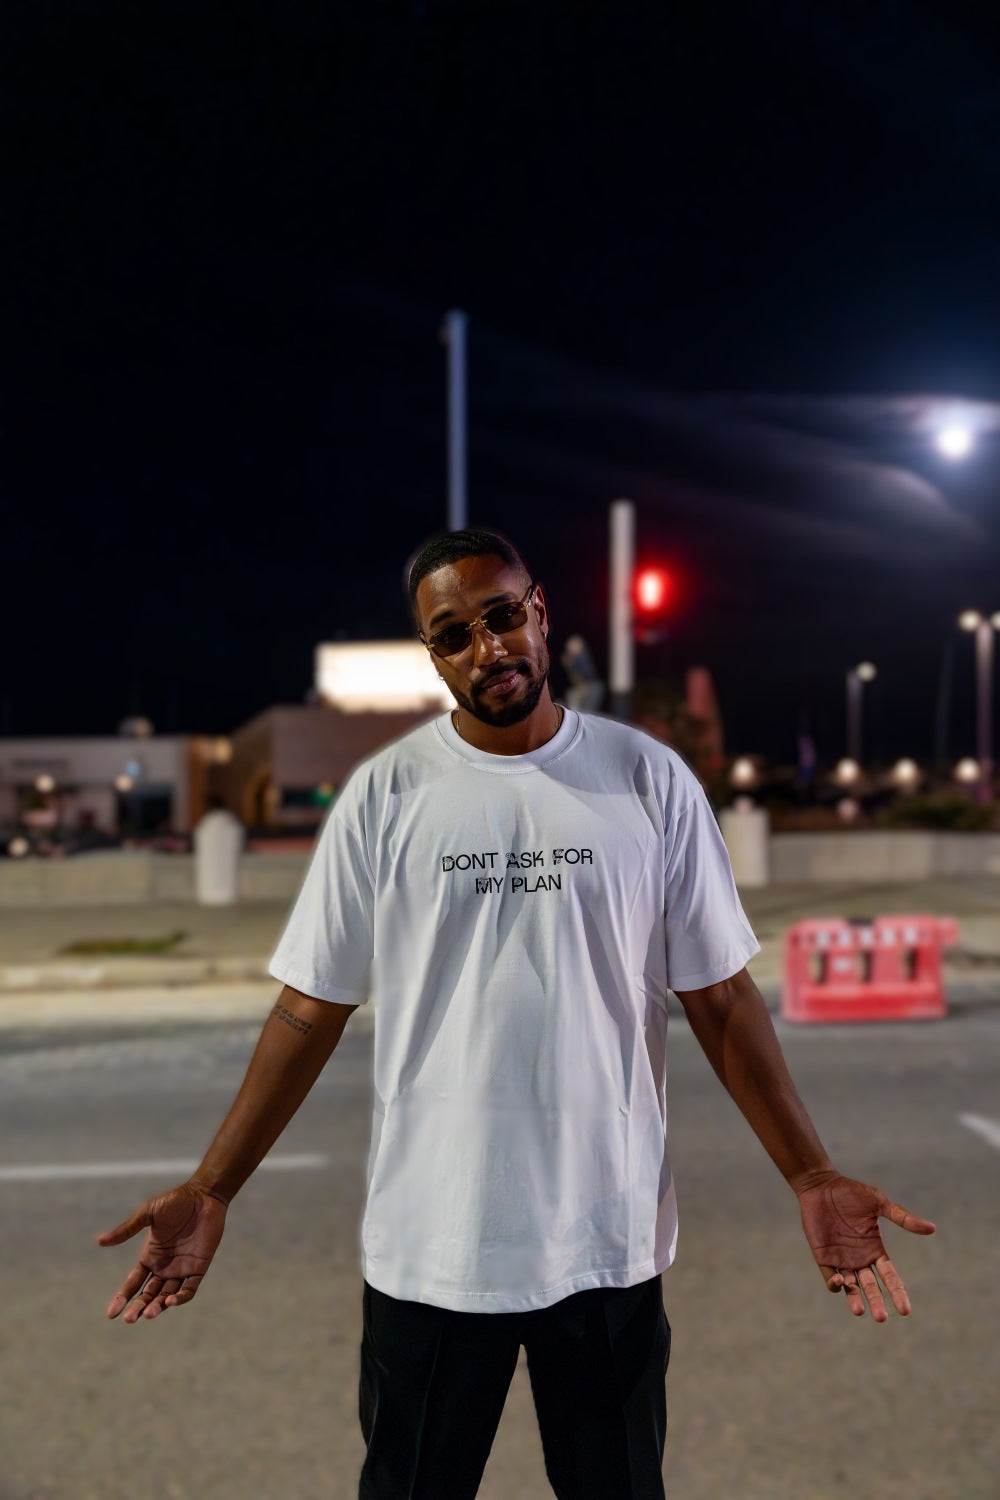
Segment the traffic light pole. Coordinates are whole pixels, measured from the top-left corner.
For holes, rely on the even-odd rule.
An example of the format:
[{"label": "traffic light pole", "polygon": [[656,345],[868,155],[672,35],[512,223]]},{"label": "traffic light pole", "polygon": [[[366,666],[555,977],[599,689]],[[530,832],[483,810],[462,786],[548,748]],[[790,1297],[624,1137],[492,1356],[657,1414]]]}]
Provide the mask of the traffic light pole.
[{"label": "traffic light pole", "polygon": [[633,603],[632,598],[635,546],[635,508],[632,501],[620,499],[611,503],[609,519],[610,537],[609,618],[609,669],[610,709],[613,716],[628,720],[631,716],[634,681]]}]

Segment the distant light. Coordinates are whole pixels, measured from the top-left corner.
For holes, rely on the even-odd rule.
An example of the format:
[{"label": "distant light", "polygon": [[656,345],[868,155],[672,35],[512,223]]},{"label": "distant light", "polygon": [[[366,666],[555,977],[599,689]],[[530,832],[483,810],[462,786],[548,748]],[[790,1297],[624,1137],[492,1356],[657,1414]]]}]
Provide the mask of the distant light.
[{"label": "distant light", "polygon": [[972,758],[963,758],[956,766],[953,773],[956,780],[962,783],[968,784],[977,783],[980,779],[980,767],[978,761]]},{"label": "distant light", "polygon": [[228,764],[232,758],[232,745],[230,740],[224,737],[217,737],[214,742],[212,749],[212,761],[217,764]]},{"label": "distant light", "polygon": [[129,738],[148,738],[154,735],[154,724],[147,718],[142,715],[129,717],[121,721],[118,727],[119,736]]},{"label": "distant light", "polygon": [[325,703],[344,712],[429,712],[454,706],[454,699],[437,675],[428,652],[419,641],[320,644],[316,649],[315,668],[316,689]]},{"label": "distant light", "polygon": [[921,773],[918,764],[910,758],[902,758],[896,762],[891,773],[893,781],[903,789],[912,789],[919,782]]},{"label": "distant light", "polygon": [[17,858],[24,858],[30,851],[30,845],[28,840],[22,836],[16,836],[7,843],[7,853],[10,857]]},{"label": "distant light", "polygon": [[114,785],[117,791],[124,794],[130,791],[134,784],[133,778],[127,774],[122,773],[115,777],[114,781]]},{"label": "distant light", "polygon": [[56,784],[54,779],[49,773],[42,773],[36,779],[34,784],[35,788],[39,793],[46,794],[54,792]]},{"label": "distant light", "polygon": [[844,797],[837,803],[836,808],[837,813],[843,822],[852,822],[858,817],[860,810],[860,805],[854,798],[848,797]]},{"label": "distant light", "polygon": [[949,459],[956,461],[965,458],[973,447],[973,435],[970,427],[966,424],[954,422],[941,427],[936,434],[935,443],[940,453]]},{"label": "distant light", "polygon": [[973,631],[977,629],[982,620],[982,614],[977,610],[974,609],[965,610],[959,615],[957,623],[961,629],[968,631]]},{"label": "distant light", "polygon": [[758,774],[754,762],[748,757],[739,757],[734,762],[730,771],[730,782],[735,787],[751,787],[757,784]]},{"label": "distant light", "polygon": [[649,567],[639,571],[635,579],[635,594],[636,602],[640,609],[650,612],[660,611],[666,604],[669,590],[669,576],[663,568]]},{"label": "distant light", "polygon": [[834,772],[834,779],[841,785],[851,785],[859,779],[861,772],[858,762],[851,758],[844,758],[837,763]]},{"label": "distant light", "polygon": [[854,670],[859,680],[863,682],[869,682],[875,679],[877,673],[875,665],[869,661],[863,661],[856,666]]}]

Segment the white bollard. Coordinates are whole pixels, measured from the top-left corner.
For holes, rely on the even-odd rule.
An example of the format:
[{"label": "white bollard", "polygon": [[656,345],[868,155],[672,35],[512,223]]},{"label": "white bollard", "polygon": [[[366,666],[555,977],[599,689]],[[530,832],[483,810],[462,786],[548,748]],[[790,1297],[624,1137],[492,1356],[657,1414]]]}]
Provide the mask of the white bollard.
[{"label": "white bollard", "polygon": [[755,805],[749,798],[741,797],[730,807],[722,810],[719,817],[721,831],[728,850],[737,886],[745,888],[764,888],[770,882],[770,823],[767,811]]},{"label": "white bollard", "polygon": [[239,899],[239,877],[244,838],[243,826],[237,817],[226,809],[217,808],[208,812],[200,819],[193,832],[196,898],[199,905],[234,905]]}]

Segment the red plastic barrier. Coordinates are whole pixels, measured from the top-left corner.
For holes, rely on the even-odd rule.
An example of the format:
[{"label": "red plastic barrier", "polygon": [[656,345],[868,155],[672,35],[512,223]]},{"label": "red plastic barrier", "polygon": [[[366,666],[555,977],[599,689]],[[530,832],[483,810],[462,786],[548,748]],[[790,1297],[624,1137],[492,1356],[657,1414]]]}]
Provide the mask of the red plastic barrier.
[{"label": "red plastic barrier", "polygon": [[958,941],[957,920],[923,915],[894,915],[879,917],[870,922],[850,922],[841,918],[807,919],[795,924],[786,932],[781,1016],[793,1022],[843,1022],[941,1018],[947,1014],[941,964],[943,948]]}]

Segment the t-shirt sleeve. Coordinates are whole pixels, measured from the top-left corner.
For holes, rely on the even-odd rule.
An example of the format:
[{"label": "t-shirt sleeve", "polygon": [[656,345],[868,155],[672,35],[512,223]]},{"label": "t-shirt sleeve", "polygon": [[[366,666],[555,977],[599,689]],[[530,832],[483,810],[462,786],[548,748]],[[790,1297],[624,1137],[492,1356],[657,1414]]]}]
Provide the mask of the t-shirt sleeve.
[{"label": "t-shirt sleeve", "polygon": [[373,947],[374,878],[367,850],[363,815],[355,787],[348,783],[327,817],[300,890],[268,968],[272,977],[315,998],[356,1006],[368,999]]},{"label": "t-shirt sleeve", "polygon": [[707,987],[737,973],[761,949],[740,903],[727,850],[713,812],[702,787],[685,767],[673,790],[681,805],[665,850],[665,920],[668,984],[674,991]]}]

